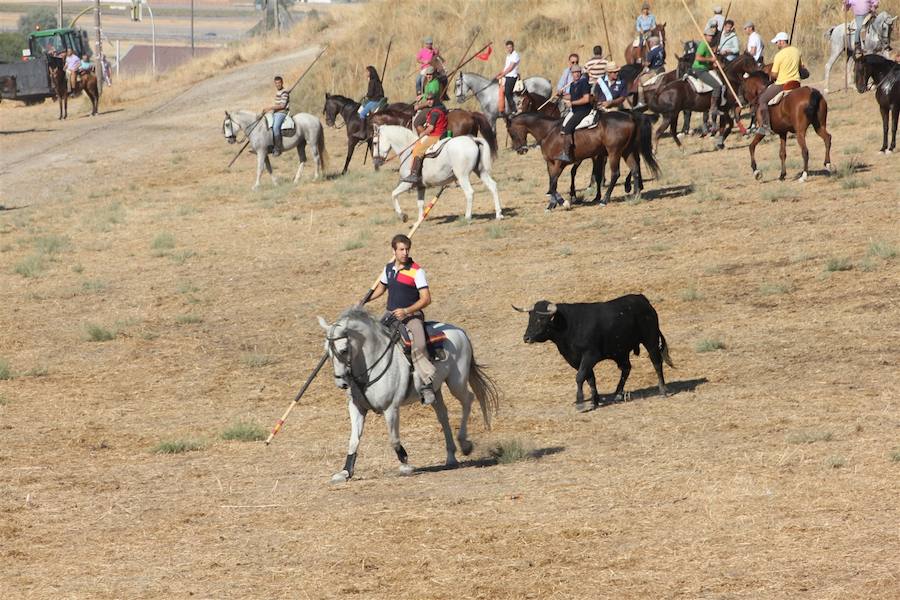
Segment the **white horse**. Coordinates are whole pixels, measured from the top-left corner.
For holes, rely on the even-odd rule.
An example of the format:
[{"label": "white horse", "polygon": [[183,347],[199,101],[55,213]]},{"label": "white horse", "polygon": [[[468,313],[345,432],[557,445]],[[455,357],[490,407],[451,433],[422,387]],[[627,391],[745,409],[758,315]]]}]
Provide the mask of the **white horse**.
[{"label": "white horse", "polygon": [[[278,185],[269,158],[270,149],[274,143],[273,135],[265,120],[250,111],[241,110],[230,113],[226,110],[223,125],[224,136],[230,145],[237,142],[235,123],[249,139],[252,152],[257,153],[257,171],[255,184],[252,189],[257,190],[260,185],[260,180],[264,167],[271,176],[273,185]],[[314,180],[319,178],[324,170],[327,154],[325,150],[323,126],[318,118],[308,113],[298,113],[291,116],[295,123],[296,131],[292,136],[283,136],[282,143],[285,152],[296,147],[299,159],[299,165],[293,180],[295,184],[299,179],[306,161],[306,148],[309,143],[315,164]]]},{"label": "white horse", "polygon": [[[870,22],[861,36],[862,53],[867,54],[879,54],[886,58],[890,58],[889,53],[891,43],[892,27],[898,16],[892,16],[883,10]],[[846,55],[847,48],[852,53],[854,49],[852,39],[846,40],[846,24],[842,23],[827,29],[825,36],[830,42],[830,56],[825,66],[824,81],[824,93],[828,93],[829,78],[831,70],[838,57],[843,54],[847,60],[846,66],[848,81],[852,81],[852,68],[849,61],[851,57]]]},{"label": "white horse", "polygon": [[[469,178],[474,171],[493,195],[496,219],[502,219],[502,209],[496,185],[490,174],[492,165],[490,146],[486,140],[469,136],[460,136],[447,140],[436,157],[430,158],[426,157],[423,164],[422,177],[423,185],[417,187],[418,216],[422,216],[425,198],[424,193],[426,187],[447,185],[455,179],[465,195],[467,203],[465,217],[467,221],[472,221],[472,206],[474,191]],[[402,178],[410,174],[412,145],[418,137],[411,130],[400,126],[384,125],[375,129],[373,140],[373,157],[377,165],[383,163],[391,150],[395,153],[400,162],[400,174]],[[408,217],[401,210],[398,199],[400,194],[409,190],[416,184],[402,182],[391,192],[396,214],[405,222]]]},{"label": "white horse", "polygon": [[[401,464],[400,473],[409,475],[413,470],[399,436],[399,407],[417,401],[418,396],[408,360],[388,329],[363,309],[353,308],[344,312],[331,326],[322,317],[318,317],[319,324],[326,332],[326,348],[331,359],[336,386],[347,391],[351,428],[345,467],[331,478],[334,483],[345,482],[353,476],[358,446],[368,411],[384,415],[391,443]],[[474,448],[467,435],[467,423],[474,397],[478,399],[486,428],[490,429],[490,419],[499,406],[499,395],[494,383],[476,362],[470,340],[462,329],[449,324],[433,323],[434,328],[446,336],[443,346],[443,358],[436,360],[433,386],[435,393],[434,409],[444,434],[447,452],[446,467],[457,467],[456,450],[441,387],[445,383],[462,405],[462,416],[457,436],[463,455],[469,455]]]},{"label": "white horse", "polygon": [[[481,111],[487,117],[496,133],[496,122],[499,117],[499,82],[495,79],[490,79],[471,72],[460,72],[456,78],[455,91],[457,102],[463,103],[469,94],[474,95],[481,106]],[[550,98],[553,92],[551,82],[545,78],[537,76],[532,76],[521,81],[528,92]]]}]

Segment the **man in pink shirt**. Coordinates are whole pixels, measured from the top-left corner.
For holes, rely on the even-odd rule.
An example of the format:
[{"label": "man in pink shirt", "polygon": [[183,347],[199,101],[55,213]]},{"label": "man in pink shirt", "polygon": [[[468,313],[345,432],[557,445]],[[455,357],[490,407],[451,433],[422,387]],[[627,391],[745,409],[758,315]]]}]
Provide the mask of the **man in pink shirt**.
[{"label": "man in pink shirt", "polygon": [[879,0],[844,0],[844,6],[845,10],[852,10],[855,19],[856,29],[854,36],[854,44],[857,49],[861,48],[861,35],[863,26],[868,16],[875,13],[879,4]]},{"label": "man in pink shirt", "polygon": [[416,78],[416,96],[422,95],[422,88],[424,77],[424,69],[431,65],[433,59],[442,60],[439,50],[433,46],[433,40],[431,36],[428,36],[423,39],[424,45],[418,52],[416,56],[416,60],[418,64],[419,71]]}]

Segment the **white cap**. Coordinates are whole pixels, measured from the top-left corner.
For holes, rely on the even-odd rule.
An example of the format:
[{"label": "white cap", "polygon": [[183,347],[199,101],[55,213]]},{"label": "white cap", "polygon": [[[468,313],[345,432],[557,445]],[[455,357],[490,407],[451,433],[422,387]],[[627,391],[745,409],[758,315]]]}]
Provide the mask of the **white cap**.
[{"label": "white cap", "polygon": [[714,14],[721,14],[722,12],[722,7],[718,5],[717,5],[713,7],[713,10]]},{"label": "white cap", "polygon": [[780,41],[788,42],[791,40],[786,32],[780,32],[772,39],[771,44],[775,44]]}]

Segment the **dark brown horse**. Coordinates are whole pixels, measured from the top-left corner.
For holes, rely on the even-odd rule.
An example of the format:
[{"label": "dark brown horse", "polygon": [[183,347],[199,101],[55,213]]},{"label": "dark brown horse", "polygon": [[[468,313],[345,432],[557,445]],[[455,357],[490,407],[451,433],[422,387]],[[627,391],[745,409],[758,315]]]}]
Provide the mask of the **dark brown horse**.
[{"label": "dark brown horse", "polygon": [[[659,173],[659,167],[652,153],[652,121],[645,116],[619,111],[600,113],[598,126],[592,128],[576,130],[574,158],[577,163],[591,158],[593,165],[593,174],[597,184],[597,190],[594,200],[601,205],[608,203],[620,173],[620,161],[624,157],[634,177],[635,196],[639,198],[643,185],[640,161],[642,156],[656,177]],[[507,129],[517,152],[524,153],[527,149],[525,135],[529,133],[538,140],[548,170],[550,199],[547,209],[552,209],[561,204],[568,209],[571,205],[569,200],[563,201],[557,190],[558,180],[564,168],[570,164],[556,159],[568,142],[567,137],[560,134],[562,121],[534,113],[527,113],[509,117]],[[600,200],[605,162],[608,158],[610,163],[610,181],[605,196]]]},{"label": "dark brown horse", "polygon": [[[477,136],[479,133],[488,143],[492,157],[496,157],[498,149],[496,135],[488,120],[481,112],[458,109],[448,110],[448,130],[453,138],[465,135]],[[422,110],[414,120],[416,133],[420,135],[424,129],[424,123],[426,111]]]},{"label": "dark brown horse", "polygon": [[[809,153],[806,141],[806,133],[810,124],[825,143],[825,166],[828,171],[833,170],[830,154],[832,136],[827,132],[827,119],[828,105],[821,92],[813,88],[805,86],[791,91],[777,105],[770,107],[771,129],[780,136],[781,181],[786,178],[786,141],[788,133],[794,133],[803,156],[803,170],[798,177],[798,181],[805,181],[808,176]],[[770,80],[762,71],[757,71],[745,77],[743,87],[745,96],[749,104],[755,106],[759,95],[769,86]],[[755,159],[755,149],[764,136],[756,133],[749,147],[752,170],[756,179],[760,180],[762,176]]]},{"label": "dark brown horse", "polygon": [[[624,53],[625,59],[625,64],[636,64],[634,63],[644,64],[649,47],[646,42],[635,48],[632,43],[627,46]],[[661,46],[666,46],[665,28],[667,23],[660,23],[652,30],[649,35],[659,37]]]},{"label": "dark brown horse", "polygon": [[[326,124],[330,127],[336,127],[336,120],[338,115],[342,116],[347,133],[347,153],[342,174],[346,174],[355,148],[361,143],[367,143],[367,149],[371,151],[372,135],[372,129],[366,126],[366,122],[360,117],[358,111],[361,105],[351,99],[340,95],[332,95],[326,92],[323,112],[326,118]],[[408,126],[412,117],[412,106],[404,103],[394,103],[386,106],[378,112],[380,124],[386,124]]]},{"label": "dark brown horse", "polygon": [[99,89],[96,75],[92,72],[81,72],[77,77],[75,89],[69,92],[65,70],[65,63],[63,59],[55,56],[48,56],[48,61],[51,84],[59,102],[59,120],[67,119],[67,107],[69,95],[74,97],[84,91],[92,103],[91,117],[98,113],[99,97]]},{"label": "dark brown horse", "polygon": [[535,112],[553,118],[560,118],[561,116],[557,101],[552,101],[548,102],[548,98],[544,96],[531,92],[526,89],[519,93],[515,94],[517,101],[517,113]]},{"label": "dark brown horse", "polygon": [[[862,55],[858,53],[855,57],[855,76],[857,91],[864,94],[868,88],[870,78],[876,86],[875,97],[880,109],[883,127],[883,143],[880,152],[886,154],[892,153],[896,148],[897,131],[900,118],[900,64],[876,54]],[[892,122],[892,132],[890,146],[888,146],[889,118]]]}]

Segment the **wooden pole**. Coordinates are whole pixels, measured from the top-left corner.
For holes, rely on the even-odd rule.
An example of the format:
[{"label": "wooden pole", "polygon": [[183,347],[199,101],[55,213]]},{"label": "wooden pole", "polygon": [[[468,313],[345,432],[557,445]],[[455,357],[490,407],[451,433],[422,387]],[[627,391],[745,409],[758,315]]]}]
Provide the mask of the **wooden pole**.
[{"label": "wooden pole", "polygon": [[[275,435],[279,433],[288,417],[306,391],[313,380],[318,374],[330,356],[325,352],[310,374],[297,394],[282,416],[276,423],[265,442],[268,447]],[[415,233],[427,217],[447,186],[446,185],[441,188],[437,194],[424,209],[422,215],[411,228],[407,236],[412,238]],[[365,295],[357,306],[361,307],[370,300],[380,280],[381,275],[379,274]]]},{"label": "wooden pole", "polygon": [[607,48],[607,55],[611,57],[612,55],[612,51],[605,12],[604,2],[601,0],[600,4],[601,14],[606,40]]},{"label": "wooden pole", "polygon": [[789,44],[792,44],[799,7],[800,0],[796,0],[795,7],[792,24],[791,31],[789,39]]},{"label": "wooden pole", "polygon": [[850,37],[849,26],[849,11],[845,10],[844,14],[845,32],[844,38],[845,52],[844,79],[845,84],[844,91],[846,94],[849,87],[848,64],[850,60],[849,41]]},{"label": "wooden pole", "polygon": [[[246,132],[247,140],[232,159],[226,168],[230,168],[250,143],[249,135],[256,126],[263,118],[264,114],[259,116]],[[287,92],[291,93],[329,47],[326,45],[319,53]]]}]

